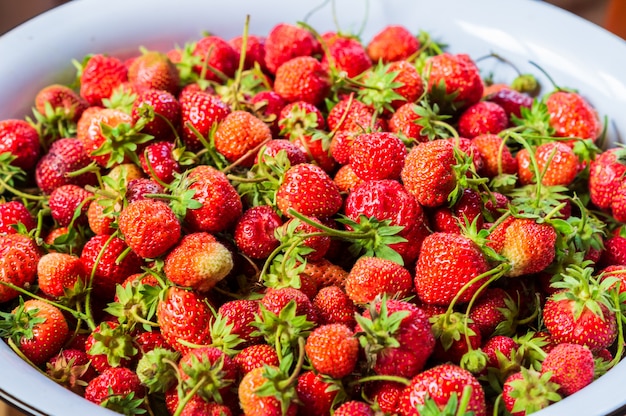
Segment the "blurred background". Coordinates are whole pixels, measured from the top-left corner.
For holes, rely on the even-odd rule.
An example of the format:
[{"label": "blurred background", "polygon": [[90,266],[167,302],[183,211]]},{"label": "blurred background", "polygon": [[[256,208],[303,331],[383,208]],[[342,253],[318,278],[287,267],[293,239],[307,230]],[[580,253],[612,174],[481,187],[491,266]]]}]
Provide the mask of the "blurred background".
[{"label": "blurred background", "polygon": [[[626,0],[546,0],[546,1],[580,16],[598,25],[603,27],[626,40]],[[69,0],[0,0],[0,35],[27,20],[49,9],[67,2]],[[0,402],[0,416],[20,416],[23,414]]]}]

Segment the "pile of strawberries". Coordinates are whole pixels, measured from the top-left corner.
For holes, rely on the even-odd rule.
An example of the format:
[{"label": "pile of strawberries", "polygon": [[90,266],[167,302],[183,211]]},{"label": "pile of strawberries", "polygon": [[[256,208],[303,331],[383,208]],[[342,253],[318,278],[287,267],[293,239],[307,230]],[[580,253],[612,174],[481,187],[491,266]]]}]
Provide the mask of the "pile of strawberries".
[{"label": "pile of strawberries", "polygon": [[563,86],[540,86],[529,73],[498,85],[482,75],[470,55],[450,53],[426,33],[414,34],[402,26],[388,25],[367,42],[342,32],[319,33],[305,24],[280,23],[264,36],[246,33],[229,40],[213,34],[166,52],[142,49],[128,61],[100,53],[84,57],[73,85],[49,85],[36,95],[31,118],[0,120],[0,336],[18,354],[51,379],[92,402],[126,415],[446,415],[529,414],[578,392],[622,359],[626,280],[626,152],[621,146],[606,150],[604,122],[581,93]]}]

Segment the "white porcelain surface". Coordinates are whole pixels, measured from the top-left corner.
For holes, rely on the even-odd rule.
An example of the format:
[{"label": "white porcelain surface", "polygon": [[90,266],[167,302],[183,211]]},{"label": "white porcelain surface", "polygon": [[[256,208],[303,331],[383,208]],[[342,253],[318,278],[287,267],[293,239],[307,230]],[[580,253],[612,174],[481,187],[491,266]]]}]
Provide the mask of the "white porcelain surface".
[{"label": "white porcelain surface", "polygon": [[[279,21],[294,22],[301,20],[323,1],[317,0],[282,1],[229,0],[225,2],[210,0],[76,0],[35,18],[0,37],[0,120],[29,114],[37,90],[53,81],[70,82],[75,73],[70,60],[81,60],[85,54],[102,52],[128,56],[141,46],[164,51],[177,44],[182,46],[185,41],[199,39],[205,30],[228,38],[241,34],[246,13],[251,16],[250,33],[265,34]],[[529,0],[370,0],[367,21],[361,36],[366,41],[387,23],[403,24],[414,32],[425,29],[435,38],[449,44],[451,51],[469,53],[474,59],[495,52],[514,62],[522,71],[540,74],[528,61],[534,61],[550,74],[559,85],[576,88],[591,101],[601,114],[609,117],[611,139],[618,140],[626,131],[626,43],[595,25],[545,3]],[[12,353],[4,343],[0,343],[0,396],[17,398],[19,406],[31,413],[63,416],[82,415],[102,416],[115,414],[91,404],[43,377]],[[536,414],[540,416],[573,415],[587,416],[608,414],[626,402],[622,384],[626,379],[626,363],[622,363],[579,393]],[[366,0],[336,0],[336,11],[342,30],[359,31],[366,13]],[[334,29],[330,6],[326,6],[311,15],[307,22],[320,31]],[[486,73],[493,71],[505,81],[510,81],[513,73],[490,60],[480,64]],[[546,79],[540,76],[543,85],[550,89]]]}]

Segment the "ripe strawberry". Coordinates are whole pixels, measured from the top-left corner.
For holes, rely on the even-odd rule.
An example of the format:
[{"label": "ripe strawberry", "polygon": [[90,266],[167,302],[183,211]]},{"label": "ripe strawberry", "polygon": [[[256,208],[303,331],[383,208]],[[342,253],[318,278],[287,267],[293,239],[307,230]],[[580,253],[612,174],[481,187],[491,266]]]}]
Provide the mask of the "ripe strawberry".
[{"label": "ripe strawberry", "polygon": [[469,313],[469,317],[479,329],[483,339],[487,339],[493,335],[498,327],[500,333],[508,333],[512,328],[505,325],[509,322],[517,318],[517,309],[514,305],[514,300],[504,289],[496,287],[489,287],[484,290],[476,300]]},{"label": "ripe strawberry", "polygon": [[87,214],[87,222],[91,231],[97,235],[112,235],[115,231],[113,224],[116,219],[115,215],[112,213],[105,213],[105,204],[109,202],[103,197],[98,196],[88,204]]},{"label": "ripe strawberry", "polygon": [[201,207],[187,210],[185,218],[186,224],[192,232],[204,232],[215,233],[227,230],[234,226],[243,213],[243,205],[239,195],[224,173],[208,165],[198,165],[188,171],[188,178],[191,182],[187,189],[194,190],[193,199],[201,203]]},{"label": "ripe strawberry", "polygon": [[479,101],[469,107],[460,114],[458,122],[458,130],[460,135],[470,139],[482,134],[497,134],[508,127],[509,120],[505,111],[500,105],[490,101]]},{"label": "ripe strawberry", "polygon": [[[86,100],[69,87],[65,85],[57,84],[51,84],[38,91],[35,97],[35,109],[42,115],[47,116],[49,110],[45,107],[50,106],[55,116],[68,121],[77,122],[83,112],[89,105]],[[59,131],[60,134],[68,131]]]},{"label": "ripe strawberry", "polygon": [[[426,303],[444,306],[449,305],[453,298],[474,279],[478,276],[487,272],[491,268],[485,255],[476,243],[464,235],[453,233],[436,232],[426,237],[423,242],[416,266],[415,283],[415,288],[420,300]],[[465,303],[470,300],[484,281],[480,280],[473,283],[463,291],[456,302]]]},{"label": "ripe strawberry", "polygon": [[[116,285],[123,282],[128,276],[140,272],[141,258],[133,251],[127,251],[128,246],[121,238],[113,236],[103,235],[97,235],[92,237],[86,242],[80,255],[80,257],[88,273],[93,273],[93,292],[95,296],[104,300],[112,299],[114,295]],[[121,260],[117,260],[124,251],[126,253]]]},{"label": "ripe strawberry", "polygon": [[239,369],[240,375],[244,375],[256,368],[264,367],[264,365],[275,366],[279,366],[279,359],[276,350],[268,344],[263,343],[261,344],[253,344],[243,348],[233,358]]},{"label": "ripe strawberry", "polygon": [[44,301],[35,299],[28,299],[13,309],[10,314],[3,314],[3,320],[0,324],[0,332],[4,339],[9,338],[14,342],[24,356],[35,365],[41,365],[58,353],[69,336],[69,329],[65,318],[60,309],[53,305]]},{"label": "ripe strawberry", "polygon": [[[541,179],[542,184],[548,186],[568,186],[574,181],[580,169],[580,165],[578,157],[570,146],[562,142],[546,142],[537,147],[534,154]],[[521,149],[516,156],[518,163],[518,176],[521,184],[525,185],[536,182],[535,175],[533,171],[527,149]]]},{"label": "ripe strawberry", "polygon": [[369,57],[375,63],[381,61],[386,63],[401,60],[406,60],[416,53],[420,47],[420,42],[406,27],[399,25],[387,25],[377,33],[374,36],[367,45],[366,50]]},{"label": "ripe strawberry", "polygon": [[287,103],[279,94],[271,90],[264,90],[257,93],[250,98],[250,103],[253,107],[256,115],[268,124],[274,138],[277,138],[280,130],[278,124],[278,119],[281,111]]},{"label": "ripe strawberry", "polygon": [[79,74],[80,88],[80,95],[88,102],[90,106],[103,106],[102,100],[107,99],[111,96],[114,90],[128,80],[128,72],[127,68],[121,60],[116,57],[100,54],[95,54],[86,58],[87,60]]},{"label": "ripe strawberry", "polygon": [[43,255],[40,259],[37,265],[38,284],[40,289],[44,294],[55,297],[60,297],[64,295],[66,290],[72,290],[79,281],[84,285],[87,280],[87,274],[83,264],[79,257],[76,255],[65,253],[50,252]]},{"label": "ripe strawberry", "polygon": [[[245,40],[246,45],[245,54],[244,69],[249,69],[253,68],[257,63],[263,72],[267,72],[267,68],[265,62],[265,37],[251,34],[248,34]],[[236,36],[228,40],[228,42],[241,56],[244,40],[244,36]]]},{"label": "ripe strawberry", "polygon": [[295,302],[296,309],[295,313],[297,317],[300,315],[305,316],[307,321],[314,323],[318,323],[318,319],[315,310],[309,297],[303,292],[301,290],[290,287],[285,287],[276,289],[270,288],[268,289],[263,297],[260,301],[261,305],[268,311],[274,314],[278,315],[285,306],[292,301]]},{"label": "ripe strawberry", "polygon": [[154,142],[146,146],[143,152],[139,156],[140,163],[145,173],[157,181],[167,184],[171,184],[176,175],[181,173],[181,166],[174,156],[174,144],[171,142],[162,141],[158,142]]},{"label": "ripe strawberry", "polygon": [[376,414],[372,408],[366,402],[355,400],[350,400],[343,403],[335,410],[333,414],[337,416],[373,416]]},{"label": "ripe strawberry", "polygon": [[270,205],[262,205],[251,207],[243,212],[243,214],[237,223],[234,230],[234,239],[238,249],[247,256],[253,259],[262,259],[267,258],[280,243],[275,234],[275,230],[283,224],[282,220]]},{"label": "ripe strawberry", "polygon": [[197,41],[192,51],[192,55],[197,58],[197,62],[194,62],[193,71],[203,79],[218,82],[224,82],[226,78],[232,78],[235,74],[239,61],[239,53],[225,40],[218,36],[212,35],[208,35]]},{"label": "ripe strawberry", "polygon": [[396,110],[407,102],[415,102],[423,96],[425,88],[425,86],[420,74],[413,63],[405,60],[399,60],[390,63],[387,67],[386,72],[389,73],[396,73],[396,75],[393,79],[393,83],[400,84],[396,87],[392,90],[401,97],[391,102],[390,105]]},{"label": "ripe strawberry", "polygon": [[280,66],[286,62],[296,57],[303,56],[312,56],[319,52],[321,48],[319,41],[308,31],[304,28],[287,23],[279,23],[272,28],[265,39],[265,63],[267,68],[270,73],[275,74]]},{"label": "ripe strawberry", "polygon": [[128,368],[124,367],[113,367],[108,369],[90,381],[85,390],[85,398],[92,402],[119,412],[124,411],[129,412],[132,407],[139,403],[127,403],[131,400],[141,400],[146,394],[145,388],[141,383],[137,374]]},{"label": "ripe strawberry", "polygon": [[17,226],[21,224],[29,231],[33,230],[36,226],[35,218],[33,216],[24,204],[20,201],[14,200],[0,203],[0,234],[12,234],[17,233]]},{"label": "ripe strawberry", "polygon": [[280,151],[284,151],[289,162],[293,166],[301,163],[305,163],[309,161],[309,159],[304,149],[298,145],[290,141],[281,139],[273,139],[266,142],[262,149],[258,152],[256,162],[257,164],[267,160],[266,156],[276,158]]},{"label": "ripe strawberry", "polygon": [[177,243],[181,236],[181,226],[178,219],[168,204],[158,200],[148,198],[130,203],[120,212],[117,222],[119,229],[122,234],[127,245],[138,255],[143,258],[155,258],[164,254]]},{"label": "ripe strawberry", "polygon": [[[428,74],[428,94],[437,101],[443,101],[442,105],[451,100],[452,107],[457,110],[467,108],[481,100],[483,94],[484,86],[480,73],[474,61],[467,54],[453,54],[445,52],[441,54],[429,57],[426,61],[425,73]],[[444,98],[440,98],[443,94]]]},{"label": "ripe strawberry", "polygon": [[555,137],[567,137],[583,139],[590,139],[594,141],[598,138],[602,130],[602,125],[600,121],[596,110],[586,99],[576,92],[562,91],[557,91],[550,94],[545,100],[550,118],[550,124],[555,130]]},{"label": "ripe strawberry", "polygon": [[28,171],[35,167],[41,153],[41,148],[39,140],[39,135],[36,129],[24,120],[14,119],[0,120],[0,154],[7,153],[16,158],[10,164],[26,171]]},{"label": "ripe strawberry", "polygon": [[127,183],[125,197],[128,203],[131,203],[135,201],[150,198],[145,195],[154,194],[162,194],[166,192],[163,187],[152,179],[144,178],[136,178],[132,179]]},{"label": "ripe strawberry", "polygon": [[169,58],[166,54],[156,51],[146,51],[140,55],[134,58],[128,67],[128,81],[132,83],[138,90],[149,89],[162,90],[174,95],[178,94],[180,78],[178,70],[176,66]]},{"label": "ripe strawberry", "polygon": [[[499,379],[504,380],[510,375],[511,371],[515,371],[514,363],[506,360],[511,360],[512,355],[517,351],[520,346],[516,340],[508,336],[500,335],[495,335],[485,340],[480,348],[487,356],[486,370],[493,369],[497,370]],[[506,358],[503,362],[502,358]]]},{"label": "ripe strawberry", "polygon": [[310,56],[300,56],[292,59],[284,63],[277,69],[275,77],[273,90],[288,102],[303,101],[316,105],[321,104],[328,94],[331,86],[330,78],[329,74],[318,60]]},{"label": "ripe strawberry", "polygon": [[501,174],[515,174],[518,170],[518,166],[517,161],[506,144],[499,135],[492,134],[483,134],[473,138],[472,142],[477,149],[484,162],[484,167],[478,172],[481,176],[485,176],[491,178],[495,177]]},{"label": "ripe strawberry", "polygon": [[[311,250],[305,254],[301,256],[308,261],[316,262],[322,259],[330,249],[331,241],[330,237],[322,234],[304,237],[300,244],[302,246]],[[288,230],[293,229],[293,233],[304,235],[319,233],[319,228],[312,224],[307,223],[291,218],[286,221],[279,229],[279,233],[283,234],[287,234]],[[323,222],[313,217],[308,217],[308,219],[314,223],[321,223]],[[298,221],[298,224],[294,227],[290,224],[294,221]]]},{"label": "ripe strawberry", "polygon": [[412,277],[409,271],[397,263],[383,258],[362,256],[358,258],[345,280],[345,289],[346,293],[353,302],[357,304],[365,304],[371,302],[378,296],[385,294],[391,297],[404,298],[411,294],[413,287]]},{"label": "ripe strawberry", "polygon": [[246,111],[234,111],[230,113],[220,122],[214,135],[215,148],[219,152],[231,163],[237,162],[244,167],[251,167],[254,161],[256,154],[252,152],[263,143],[271,139],[272,135],[269,127],[261,119]]},{"label": "ripe strawberry", "polygon": [[411,149],[406,157],[404,166],[401,172],[401,179],[407,191],[413,195],[422,206],[435,207],[442,205],[448,201],[448,196],[456,188],[457,180],[453,167],[457,163],[454,154],[454,146],[450,142],[443,140],[436,140],[419,144]]},{"label": "ripe strawberry", "polygon": [[339,286],[333,285],[320,288],[313,299],[313,306],[316,311],[320,324],[340,323],[345,325],[350,328],[354,328],[356,322],[354,316],[357,310],[355,304]]},{"label": "ripe strawberry", "polygon": [[213,318],[210,307],[206,300],[194,291],[184,289],[172,286],[166,289],[162,297],[157,304],[156,315],[161,333],[169,345],[179,352],[186,353],[190,347],[178,341],[187,341],[193,344],[206,345],[211,344],[210,324]]},{"label": "ripe strawberry", "polygon": [[93,194],[80,186],[71,184],[67,184],[54,189],[50,195],[48,202],[51,212],[52,218],[61,226],[68,226],[71,222],[76,212],[80,212],[74,223],[77,224],[87,224],[87,211]]},{"label": "ripe strawberry", "polygon": [[177,135],[177,130],[180,125],[181,107],[179,102],[174,94],[165,90],[155,89],[144,89],[139,92],[131,107],[132,122],[135,124],[142,120],[145,124],[141,130],[144,133],[152,135],[157,140],[169,140]]},{"label": "ripe strawberry", "polygon": [[197,151],[203,148],[202,142],[196,135],[196,131],[203,138],[207,138],[214,124],[221,122],[231,110],[226,103],[216,96],[203,91],[195,91],[180,95],[179,99],[181,110],[182,140],[188,150],[193,151]]},{"label": "ripe strawberry", "polygon": [[364,180],[399,179],[407,153],[404,143],[396,135],[386,132],[378,132],[376,133],[365,133],[356,136],[350,148],[349,162],[353,170],[357,176]]},{"label": "ripe strawberry", "polygon": [[341,35],[334,32],[328,32],[321,37],[326,44],[327,50],[322,59],[322,64],[329,70],[334,70],[339,74],[344,73],[349,78],[353,78],[359,76],[371,67],[372,63],[364,47],[358,39],[351,37]]},{"label": "ripe strawberry", "polygon": [[298,411],[298,415],[315,415],[330,414],[333,405],[339,393],[339,390],[336,385],[322,374],[309,370],[300,373],[297,380],[296,391],[300,406]]},{"label": "ripe strawberry", "polygon": [[91,159],[87,153],[82,142],[74,138],[60,138],[53,143],[46,154],[41,157],[36,165],[35,174],[35,178],[37,185],[43,193],[49,194],[57,187],[68,184],[72,184],[80,186],[93,185],[97,185],[97,179],[96,174],[92,171],[85,172],[76,176],[67,176],[73,172],[78,171],[86,167],[91,163]]},{"label": "ripe strawberry", "polygon": [[486,94],[485,99],[489,101],[494,102],[502,107],[505,111],[507,115],[507,120],[511,120],[511,116],[521,117],[522,108],[530,109],[534,100],[529,94],[507,87],[498,90],[492,93]]},{"label": "ripe strawberry", "polygon": [[590,163],[589,178],[588,184],[590,198],[594,205],[601,209],[608,209],[611,205],[612,201],[623,181],[623,177],[626,173],[626,165],[623,161],[624,156],[624,151],[619,148],[612,148],[601,153]]},{"label": "ripe strawberry", "polygon": [[447,363],[438,365],[422,372],[411,379],[410,385],[405,388],[399,399],[399,413],[403,416],[416,416],[421,414],[417,407],[424,405],[427,399],[431,399],[439,409],[444,409],[452,395],[457,394],[458,403],[462,401],[461,397],[465,389],[469,389],[466,411],[472,411],[477,416],[486,416],[485,394],[483,388],[476,378],[468,371],[456,365]]},{"label": "ripe strawberry", "polygon": [[[244,375],[238,387],[238,396],[241,409],[246,416],[263,416],[274,415],[295,416],[298,411],[298,407],[296,403],[290,400],[288,395],[285,401],[286,405],[283,406],[280,399],[275,395],[261,395],[257,393],[258,389],[269,382],[265,371],[272,370],[280,371],[277,366],[268,366],[266,367],[259,367],[252,370]],[[296,395],[295,390],[291,395]]]},{"label": "ripe strawberry", "polygon": [[328,286],[335,285],[343,289],[345,278],[348,272],[339,265],[332,262],[327,258],[323,258],[314,262],[306,262],[303,273],[309,276],[315,283],[318,288],[322,288]]},{"label": "ripe strawberry", "polygon": [[192,348],[183,354],[178,363],[178,372],[181,376],[179,383],[185,394],[189,394],[190,390],[194,389],[197,395],[208,401],[214,401],[221,402],[225,396],[229,394],[229,390],[237,378],[237,367],[233,359],[218,348],[209,346],[204,346],[197,348]]},{"label": "ripe strawberry", "polygon": [[370,131],[377,131],[384,130],[385,126],[385,122],[380,118],[376,117],[374,108],[365,104],[353,95],[349,95],[340,99],[340,101],[330,109],[326,120],[329,130],[337,132],[340,131],[347,131],[359,133]]},{"label": "ripe strawberry", "polygon": [[[473,323],[461,324],[463,318],[453,319],[449,322],[442,322],[446,319],[440,316],[432,317],[430,322],[435,321],[433,325],[433,331],[435,335],[436,342],[432,357],[437,363],[453,363],[459,365],[463,362],[468,353],[474,352],[479,349],[482,343],[482,336],[478,326]],[[460,330],[458,326],[461,326]]]},{"label": "ripe strawberry", "polygon": [[349,164],[341,166],[335,173],[333,180],[342,194],[348,194],[356,188],[363,180],[356,175]]},{"label": "ripe strawberry", "polygon": [[200,292],[207,292],[228,275],[234,266],[232,253],[211,234],[204,232],[185,234],[178,244],[177,243],[165,258],[164,271],[168,279],[181,286],[189,287]]},{"label": "ripe strawberry", "polygon": [[573,394],[591,383],[594,379],[594,370],[595,366],[594,357],[591,351],[586,347],[577,344],[567,343],[560,343],[547,353],[542,365],[541,372],[546,373],[551,372],[550,380],[560,386],[558,391],[565,397]]},{"label": "ripe strawberry", "polygon": [[420,107],[415,102],[406,102],[396,109],[396,111],[389,117],[388,124],[390,132],[398,135],[402,134],[408,138],[414,139],[420,142],[428,141],[428,137],[421,134],[423,127],[419,122],[422,117],[418,112]]},{"label": "ripe strawberry", "polygon": [[[32,238],[22,234],[4,234],[0,236],[0,279],[19,287],[23,288],[35,282],[38,262],[42,254],[40,249]],[[17,297],[18,292],[4,285],[0,285],[0,302],[6,302]]]},{"label": "ripe strawberry", "polygon": [[405,301],[389,299],[383,299],[372,302],[362,315],[356,315],[357,325],[355,332],[363,334],[359,336],[361,345],[366,345],[365,351],[368,364],[377,375],[393,375],[410,378],[419,373],[424,367],[435,347],[435,339],[431,329],[431,325],[425,312],[415,305]]},{"label": "ripe strawberry", "polygon": [[316,327],[306,339],[305,348],[306,353],[313,367],[318,373],[329,376],[336,379],[340,379],[347,376],[353,372],[356,366],[358,360],[359,342],[354,333],[349,327],[343,324],[337,323],[335,324],[327,324]]},{"label": "ripe strawberry", "polygon": [[320,218],[330,217],[337,213],[340,209],[343,201],[338,189],[330,176],[321,168],[308,162],[290,167],[284,175],[282,182],[278,188],[276,194],[276,204],[278,208],[284,215],[288,215],[289,210],[292,209],[303,215]]},{"label": "ripe strawberry", "polygon": [[549,373],[540,373],[533,369],[528,369],[522,366],[521,370],[510,375],[505,381],[503,385],[502,397],[506,410],[514,416],[523,416],[543,409],[555,402],[561,400],[561,396],[557,393],[558,385],[551,381]]}]

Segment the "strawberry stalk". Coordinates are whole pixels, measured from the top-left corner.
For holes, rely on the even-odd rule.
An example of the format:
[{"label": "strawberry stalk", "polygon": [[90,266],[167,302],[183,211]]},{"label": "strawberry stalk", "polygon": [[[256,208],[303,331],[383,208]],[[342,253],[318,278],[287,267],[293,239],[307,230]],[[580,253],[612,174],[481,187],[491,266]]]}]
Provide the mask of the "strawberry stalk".
[{"label": "strawberry stalk", "polygon": [[173,415],[174,416],[180,416],[187,404],[196,393],[208,382],[208,378],[204,375],[194,386],[194,387],[187,392],[179,401],[178,405]]}]

